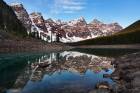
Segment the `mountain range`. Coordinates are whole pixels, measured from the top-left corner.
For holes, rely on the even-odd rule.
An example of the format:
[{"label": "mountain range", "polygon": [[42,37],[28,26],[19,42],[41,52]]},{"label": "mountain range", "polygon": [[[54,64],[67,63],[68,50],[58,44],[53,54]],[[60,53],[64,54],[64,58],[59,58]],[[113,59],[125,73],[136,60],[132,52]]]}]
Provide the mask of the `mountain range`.
[{"label": "mountain range", "polygon": [[54,20],[50,18],[45,20],[41,13],[37,12],[34,12],[29,14],[22,4],[20,3],[13,3],[9,5],[11,6],[14,11],[17,17],[21,22],[27,30],[28,35],[32,36],[33,37],[39,38],[45,41],[51,42],[55,41],[59,41],[58,40],[65,43],[68,42],[77,42],[83,40],[89,39],[102,36],[106,36],[111,35],[120,31],[124,28],[117,23],[114,23],[106,24],[96,19],[95,19],[89,23],[88,24],[84,18],[85,17],[81,17],[77,19],[76,19],[66,22],[59,20]]},{"label": "mountain range", "polygon": [[135,22],[129,26],[122,30],[112,35],[107,36],[103,36],[91,39],[89,39],[77,42],[71,43],[68,44],[72,45],[77,45],[75,46],[79,45],[77,46],[82,45],[107,45],[122,44],[138,44],[139,47],[140,39],[140,20],[139,20]]}]

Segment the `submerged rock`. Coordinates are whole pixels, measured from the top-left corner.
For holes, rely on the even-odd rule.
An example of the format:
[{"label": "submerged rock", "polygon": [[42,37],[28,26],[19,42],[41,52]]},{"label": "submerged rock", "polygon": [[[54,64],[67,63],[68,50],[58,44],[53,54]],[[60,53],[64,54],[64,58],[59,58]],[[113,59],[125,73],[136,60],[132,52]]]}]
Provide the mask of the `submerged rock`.
[{"label": "submerged rock", "polygon": [[97,89],[110,89],[110,86],[108,82],[100,82],[102,83],[98,83],[96,86]]},{"label": "submerged rock", "polygon": [[44,68],[49,66],[51,64],[47,62],[45,62],[43,63],[38,64],[39,68]]},{"label": "submerged rock", "polygon": [[89,91],[89,93],[112,93],[112,87],[111,86],[108,82],[104,81],[106,82],[101,82],[96,85],[96,89]]},{"label": "submerged rock", "polygon": [[104,74],[103,77],[106,78],[110,78],[112,76],[109,74]]}]

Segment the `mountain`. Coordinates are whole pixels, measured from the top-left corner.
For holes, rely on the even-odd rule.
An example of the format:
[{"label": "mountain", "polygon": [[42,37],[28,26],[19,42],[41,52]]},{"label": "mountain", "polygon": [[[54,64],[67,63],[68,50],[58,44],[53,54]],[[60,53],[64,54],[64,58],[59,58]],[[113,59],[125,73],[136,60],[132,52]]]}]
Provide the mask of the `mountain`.
[{"label": "mountain", "polygon": [[87,25],[87,24],[84,18],[82,17],[78,18],[80,19],[76,19],[65,23],[67,24],[61,26],[63,27],[60,27],[64,30],[65,34],[65,38],[61,38],[64,40],[62,41],[69,42],[74,42],[86,39],[91,37],[91,33],[88,28]]},{"label": "mountain", "polygon": [[77,19],[67,22],[68,25],[71,26],[86,26],[87,24],[86,19],[85,21],[84,17],[79,17],[81,18]]},{"label": "mountain", "polygon": [[[126,33],[135,31],[140,30],[140,20],[137,21],[131,25],[124,29],[123,28],[123,32],[122,30],[121,33],[125,33],[126,31]],[[119,32],[118,31],[118,33],[119,33]]]},{"label": "mountain", "polygon": [[30,32],[27,34],[31,34],[31,36],[34,36],[43,40],[50,42],[54,41],[69,42],[77,42],[83,40],[89,39],[97,37],[104,36],[112,35],[112,34],[120,31],[121,29],[122,31],[122,27],[117,23],[106,24],[97,20],[98,19],[94,19],[92,22],[88,23],[86,21],[83,17],[66,22],[59,20],[47,19],[47,20],[42,17],[41,13],[35,12],[28,14],[26,10],[22,4],[16,3],[15,4],[11,4],[11,6],[15,12],[18,18],[24,25],[27,29],[32,30],[27,32]]},{"label": "mountain", "polygon": [[118,44],[139,44],[140,42],[140,20],[137,21],[131,25],[126,28],[122,30],[121,31],[109,36],[98,37],[96,38],[86,40],[74,43],[70,43],[70,45],[103,45]]},{"label": "mountain", "polygon": [[45,21],[41,13],[37,12],[34,12],[30,14],[30,18],[32,22],[32,25],[31,32],[36,32],[38,34],[38,38],[42,38],[40,39],[47,41],[47,37],[49,37],[47,35],[48,31],[46,25],[45,26]]},{"label": "mountain", "polygon": [[14,10],[17,17],[22,23],[25,27],[26,28],[28,33],[31,32],[31,28],[32,24],[31,20],[26,10],[21,3],[13,3],[9,6],[12,6],[13,11]]},{"label": "mountain", "polygon": [[91,28],[92,26],[92,29],[95,29],[100,31],[103,32],[104,35],[110,35],[114,33],[118,32],[123,29],[122,28],[118,23],[116,23],[104,24],[104,23],[96,19],[95,19],[90,23],[89,24]]},{"label": "mountain", "polygon": [[13,35],[15,36],[22,37],[26,37],[27,35],[26,28],[22,25],[21,21],[18,20],[17,17],[13,11],[13,9],[6,4],[3,0],[0,0],[0,39],[7,39],[13,37]]}]

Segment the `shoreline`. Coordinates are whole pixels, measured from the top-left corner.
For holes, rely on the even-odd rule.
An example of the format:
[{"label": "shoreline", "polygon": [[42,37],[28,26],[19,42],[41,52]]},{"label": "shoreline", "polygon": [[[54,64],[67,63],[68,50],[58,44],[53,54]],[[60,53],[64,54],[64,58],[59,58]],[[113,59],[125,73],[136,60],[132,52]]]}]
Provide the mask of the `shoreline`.
[{"label": "shoreline", "polygon": [[85,45],[79,46],[75,46],[75,48],[87,49],[91,49],[89,48],[94,49],[140,49],[140,44],[117,44],[119,45],[115,44],[117,45]]},{"label": "shoreline", "polygon": [[61,51],[68,50],[72,49],[73,47],[66,45],[62,43],[56,43],[58,42],[50,43],[38,41],[37,42],[35,41],[20,41],[10,40],[6,40],[4,41],[0,41],[1,45],[0,43],[0,53],[12,53],[27,52],[57,52]]},{"label": "shoreline", "polygon": [[19,52],[17,53],[22,52],[56,52],[68,50],[75,49],[79,48],[77,49],[140,49],[140,44],[130,44],[114,45],[91,45],[75,46],[71,46],[67,44],[63,43],[58,43],[56,42],[50,43],[38,41],[24,40],[2,40],[4,41],[0,41],[1,45],[0,43],[0,53],[10,53]]}]

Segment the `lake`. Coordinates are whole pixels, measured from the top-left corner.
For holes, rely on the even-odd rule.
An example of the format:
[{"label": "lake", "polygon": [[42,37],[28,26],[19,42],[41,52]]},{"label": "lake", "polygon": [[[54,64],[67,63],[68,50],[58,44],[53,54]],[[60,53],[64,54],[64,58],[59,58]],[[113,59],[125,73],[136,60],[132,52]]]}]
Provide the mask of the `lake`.
[{"label": "lake", "polygon": [[114,87],[116,83],[110,78],[104,78],[103,75],[106,74],[112,74],[115,69],[113,65],[110,63],[113,61],[118,57],[127,54],[136,52],[139,50],[133,50],[117,49],[113,50],[113,49],[106,50],[102,49],[98,50],[90,49],[83,50],[79,49],[75,49],[75,50],[59,52],[60,53],[22,53],[4,54],[0,54],[0,93],[53,93],[90,93],[90,91],[95,90],[96,90],[97,85],[103,82],[105,82],[109,84],[112,88]]}]

